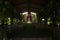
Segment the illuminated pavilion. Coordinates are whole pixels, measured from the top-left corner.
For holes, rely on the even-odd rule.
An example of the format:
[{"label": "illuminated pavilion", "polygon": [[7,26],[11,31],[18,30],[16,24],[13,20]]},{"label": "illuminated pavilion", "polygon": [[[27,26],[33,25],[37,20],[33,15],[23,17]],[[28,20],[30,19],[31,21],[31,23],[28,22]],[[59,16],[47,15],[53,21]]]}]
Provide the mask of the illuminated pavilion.
[{"label": "illuminated pavilion", "polygon": [[60,7],[59,2],[60,4],[59,0],[0,0],[0,40],[60,40]]}]

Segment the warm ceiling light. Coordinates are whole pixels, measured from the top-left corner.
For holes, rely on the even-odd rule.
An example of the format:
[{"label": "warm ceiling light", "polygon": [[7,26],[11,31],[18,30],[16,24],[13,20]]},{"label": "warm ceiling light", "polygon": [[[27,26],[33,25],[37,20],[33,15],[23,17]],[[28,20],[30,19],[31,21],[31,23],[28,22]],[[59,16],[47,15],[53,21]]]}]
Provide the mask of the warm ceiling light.
[{"label": "warm ceiling light", "polygon": [[30,13],[36,15],[36,13],[32,12]]},{"label": "warm ceiling light", "polygon": [[22,15],[28,14],[28,12],[23,12]]}]

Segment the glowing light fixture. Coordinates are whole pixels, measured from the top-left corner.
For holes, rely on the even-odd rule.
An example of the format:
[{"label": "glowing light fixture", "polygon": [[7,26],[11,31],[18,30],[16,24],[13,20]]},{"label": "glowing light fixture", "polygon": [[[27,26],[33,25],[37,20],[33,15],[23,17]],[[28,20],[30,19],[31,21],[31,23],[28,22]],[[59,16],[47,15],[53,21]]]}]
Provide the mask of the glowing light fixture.
[{"label": "glowing light fixture", "polygon": [[47,24],[49,25],[53,22],[50,21],[48,21]]},{"label": "glowing light fixture", "polygon": [[8,21],[8,25],[12,24],[11,23],[11,19],[10,21],[11,18],[9,16]]},{"label": "glowing light fixture", "polygon": [[32,12],[31,13],[31,14],[36,15],[36,13]]},{"label": "glowing light fixture", "polygon": [[23,12],[22,15],[28,14],[28,12]]},{"label": "glowing light fixture", "polygon": [[50,22],[47,22],[48,25],[50,25]]},{"label": "glowing light fixture", "polygon": [[44,19],[43,17],[42,21],[46,20]]}]

